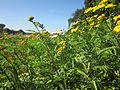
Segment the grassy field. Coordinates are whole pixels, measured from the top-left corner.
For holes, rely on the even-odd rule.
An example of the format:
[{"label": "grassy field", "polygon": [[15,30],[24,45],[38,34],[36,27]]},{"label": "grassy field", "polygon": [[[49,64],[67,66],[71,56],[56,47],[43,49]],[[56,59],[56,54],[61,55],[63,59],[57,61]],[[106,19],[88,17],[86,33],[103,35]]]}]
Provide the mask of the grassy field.
[{"label": "grassy field", "polygon": [[[96,13],[95,15],[88,17],[84,20],[77,20],[74,24],[70,26],[68,31],[60,33],[54,33],[52,34],[45,30],[43,25],[37,22],[34,22],[34,17],[29,17],[29,21],[34,24],[34,25],[38,31],[28,36],[19,35],[13,35],[3,34],[0,38],[0,90],[120,90],[120,33],[119,35],[120,27],[120,15],[115,16],[112,14],[108,17],[105,13],[99,14]],[[85,14],[89,14],[88,13],[105,7],[105,6],[99,6],[102,4],[99,4],[97,9],[95,7],[91,9],[89,8],[85,10]],[[114,6],[106,6],[109,10],[109,8],[114,7]]]}]

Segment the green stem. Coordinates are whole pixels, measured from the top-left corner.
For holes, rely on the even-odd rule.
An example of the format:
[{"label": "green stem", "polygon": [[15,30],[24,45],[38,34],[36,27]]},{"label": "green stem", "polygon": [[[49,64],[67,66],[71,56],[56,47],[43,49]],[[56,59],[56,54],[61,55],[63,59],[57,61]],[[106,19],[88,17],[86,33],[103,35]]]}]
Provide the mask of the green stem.
[{"label": "green stem", "polygon": [[34,24],[36,23],[32,21],[33,25],[34,25],[38,32],[40,31],[38,27],[36,27],[38,26]]},{"label": "green stem", "polygon": [[52,64],[54,64],[54,58],[53,58],[51,53],[50,52],[49,46],[45,44],[47,43],[46,42],[42,36],[42,40],[44,45],[45,46],[48,53],[48,55],[50,59],[50,62],[52,59]]},{"label": "green stem", "polygon": [[[42,35],[41,38],[42,42],[45,47],[47,51],[48,57],[50,61],[51,66],[51,70],[54,70],[52,69],[56,70],[54,68],[56,68],[52,66],[55,66],[54,63],[55,65],[54,60],[54,56],[53,58],[51,52],[50,54],[50,49],[48,45],[47,46],[46,41]],[[38,31],[39,33],[39,29],[35,24],[35,22],[31,22],[33,23],[35,27]],[[42,29],[42,33],[43,35],[43,30],[45,29]]]}]

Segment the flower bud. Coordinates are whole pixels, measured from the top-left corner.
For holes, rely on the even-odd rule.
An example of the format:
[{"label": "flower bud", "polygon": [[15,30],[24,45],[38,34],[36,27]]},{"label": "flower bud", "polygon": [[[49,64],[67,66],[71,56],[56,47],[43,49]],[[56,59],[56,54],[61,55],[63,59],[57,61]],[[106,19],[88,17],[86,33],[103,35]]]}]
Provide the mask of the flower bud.
[{"label": "flower bud", "polygon": [[28,19],[28,21],[32,22],[34,18],[35,17],[29,16]]}]

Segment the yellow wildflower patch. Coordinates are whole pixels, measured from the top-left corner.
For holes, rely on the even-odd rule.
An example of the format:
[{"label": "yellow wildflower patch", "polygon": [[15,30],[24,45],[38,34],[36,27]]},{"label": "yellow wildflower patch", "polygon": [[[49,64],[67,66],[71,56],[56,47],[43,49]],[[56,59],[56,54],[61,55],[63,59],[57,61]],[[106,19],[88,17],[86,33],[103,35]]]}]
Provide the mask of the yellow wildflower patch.
[{"label": "yellow wildflower patch", "polygon": [[95,18],[99,15],[97,14],[93,16]]},{"label": "yellow wildflower patch", "polygon": [[102,17],[106,16],[104,15],[106,14],[101,14]]},{"label": "yellow wildflower patch", "polygon": [[79,24],[80,21],[77,21],[73,24],[75,25]]},{"label": "yellow wildflower patch", "polygon": [[60,42],[59,43],[59,44],[63,44],[67,42],[63,40]]},{"label": "yellow wildflower patch", "polygon": [[87,13],[93,10],[93,7],[89,7],[91,8],[86,9],[84,13]]},{"label": "yellow wildflower patch", "polygon": [[93,8],[93,12],[94,12],[99,9],[105,7],[105,6],[104,2],[103,4],[99,4],[98,6],[94,6]]},{"label": "yellow wildflower patch", "polygon": [[97,24],[96,26],[95,24],[95,27],[99,27],[100,25],[101,24]]},{"label": "yellow wildflower patch", "polygon": [[94,13],[97,9],[98,10],[97,6],[95,6],[93,7],[93,11]]},{"label": "yellow wildflower patch", "polygon": [[118,25],[114,27],[113,31],[120,32],[120,25]]},{"label": "yellow wildflower patch", "polygon": [[118,20],[117,23],[117,25],[120,25],[120,20]]},{"label": "yellow wildflower patch", "polygon": [[104,2],[103,4],[99,4],[97,8],[99,9],[105,7],[105,6]]},{"label": "yellow wildflower patch", "polygon": [[60,54],[61,54],[66,47],[66,41],[62,40],[63,41],[59,42],[60,47],[57,49],[57,53]]},{"label": "yellow wildflower patch", "polygon": [[120,15],[116,16],[112,19],[115,21],[118,21],[116,20],[120,19]]},{"label": "yellow wildflower patch", "polygon": [[98,14],[95,15],[91,17],[87,17],[86,19],[89,23],[96,19],[97,16],[98,18]]},{"label": "yellow wildflower patch", "polygon": [[104,18],[100,15],[97,19],[98,20],[102,20]]},{"label": "yellow wildflower patch", "polygon": [[98,16],[97,20],[103,20],[103,19],[105,16],[105,14],[100,14],[102,15]]},{"label": "yellow wildflower patch", "polygon": [[89,22],[93,21],[93,18],[92,17],[88,17],[85,19]]},{"label": "yellow wildflower patch", "polygon": [[62,53],[65,47],[60,47],[57,49],[57,53],[60,54]]},{"label": "yellow wildflower patch", "polygon": [[107,4],[109,5],[105,6],[105,8],[109,8],[117,6],[115,5],[111,3],[112,4]]},{"label": "yellow wildflower patch", "polygon": [[95,24],[94,20],[90,25],[90,26],[94,26]]},{"label": "yellow wildflower patch", "polygon": [[71,33],[76,32],[80,29],[79,28],[78,26],[75,28],[71,29]]}]

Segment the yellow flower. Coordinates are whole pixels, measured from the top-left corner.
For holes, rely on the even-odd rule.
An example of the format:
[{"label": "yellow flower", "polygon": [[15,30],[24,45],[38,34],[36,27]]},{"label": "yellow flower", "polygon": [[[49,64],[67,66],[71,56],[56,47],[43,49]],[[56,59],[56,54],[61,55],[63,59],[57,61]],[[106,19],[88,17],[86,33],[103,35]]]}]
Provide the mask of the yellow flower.
[{"label": "yellow flower", "polygon": [[60,44],[65,44],[67,42],[63,40],[60,42],[58,43]]},{"label": "yellow flower", "polygon": [[94,20],[90,25],[90,26],[94,26],[95,24]]},{"label": "yellow flower", "polygon": [[62,47],[61,47],[57,49],[57,53],[59,54],[62,53],[63,49]]},{"label": "yellow flower", "polygon": [[65,48],[66,47],[60,47],[57,49],[57,53],[60,54],[62,53]]},{"label": "yellow flower", "polygon": [[28,21],[32,22],[34,18],[35,17],[29,16],[28,19]]},{"label": "yellow flower", "polygon": [[71,29],[71,33],[76,32],[80,29],[79,28],[78,26],[75,28]]},{"label": "yellow flower", "polygon": [[98,4],[102,4],[108,1],[109,0],[103,0]]},{"label": "yellow flower", "polygon": [[93,8],[93,12],[94,12],[99,9],[105,7],[105,6],[104,2],[103,4],[99,4],[98,6],[94,6]]},{"label": "yellow flower", "polygon": [[120,32],[120,25],[118,25],[114,27],[113,31]]},{"label": "yellow flower", "polygon": [[103,4],[99,4],[98,7],[98,9],[105,7],[105,6],[104,2]]},{"label": "yellow flower", "polygon": [[115,22],[116,21],[119,19],[120,19],[120,15],[119,15],[117,16],[116,16],[113,18]]},{"label": "yellow flower", "polygon": [[81,23],[85,23],[87,21],[83,20],[80,20]]},{"label": "yellow flower", "polygon": [[95,15],[91,17],[87,17],[86,20],[90,23],[94,20],[95,20],[98,15],[97,13],[96,15]]},{"label": "yellow flower", "polygon": [[104,7],[107,8],[115,7],[117,5],[113,5],[112,3],[110,4],[109,4],[106,6]]},{"label": "yellow flower", "polygon": [[94,19],[91,18],[89,18],[91,19],[87,20],[90,24]]},{"label": "yellow flower", "polygon": [[102,20],[105,15],[106,14],[102,14],[96,19],[98,20]]},{"label": "yellow flower", "polygon": [[101,24],[97,24],[96,26],[95,24],[95,27],[99,27],[100,25]]},{"label": "yellow flower", "polygon": [[93,7],[89,7],[91,8],[86,9],[84,13],[87,13],[93,10]]},{"label": "yellow flower", "polygon": [[103,18],[104,17],[100,16],[96,19],[98,20],[102,20]]},{"label": "yellow flower", "polygon": [[47,31],[45,31],[41,34],[44,36],[50,36],[50,33]]},{"label": "yellow flower", "polygon": [[77,21],[73,24],[76,25],[81,21]]},{"label": "yellow flower", "polygon": [[117,25],[120,25],[120,20],[118,20],[117,23]]},{"label": "yellow flower", "polygon": [[95,6],[93,7],[93,11],[94,13],[97,9],[98,10],[97,6]]},{"label": "yellow flower", "polygon": [[57,53],[60,54],[61,54],[66,47],[66,41],[62,40],[59,44],[61,46],[57,49]]},{"label": "yellow flower", "polygon": [[97,14],[92,17],[96,17],[95,18],[99,15]]},{"label": "yellow flower", "polygon": [[89,21],[91,17],[87,17],[86,20]]},{"label": "yellow flower", "polygon": [[104,14],[100,15],[103,17],[106,15]]}]

